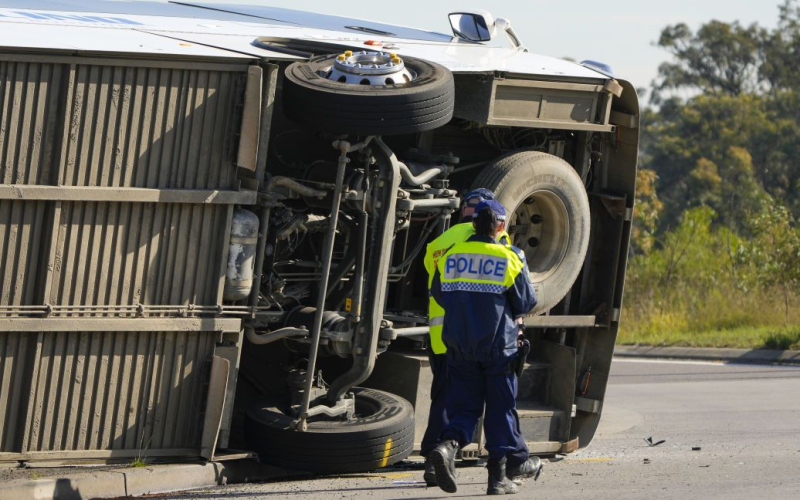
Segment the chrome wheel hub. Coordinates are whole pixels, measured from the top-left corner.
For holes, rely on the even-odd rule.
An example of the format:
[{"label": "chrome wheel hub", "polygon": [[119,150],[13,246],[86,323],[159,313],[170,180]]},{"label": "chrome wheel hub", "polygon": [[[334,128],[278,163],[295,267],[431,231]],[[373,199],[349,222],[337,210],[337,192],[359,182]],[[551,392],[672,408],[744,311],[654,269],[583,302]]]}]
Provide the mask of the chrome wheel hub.
[{"label": "chrome wheel hub", "polygon": [[532,193],[514,211],[509,225],[513,243],[525,253],[529,269],[535,282],[542,281],[553,273],[559,266],[566,255],[569,244],[569,216],[566,206],[559,196],[550,190],[537,190]]},{"label": "chrome wheel hub", "polygon": [[406,67],[402,59],[394,53],[365,51],[355,52],[347,51],[337,56],[327,76],[328,79],[342,83],[379,86],[388,85],[401,85],[412,81],[416,75]]}]

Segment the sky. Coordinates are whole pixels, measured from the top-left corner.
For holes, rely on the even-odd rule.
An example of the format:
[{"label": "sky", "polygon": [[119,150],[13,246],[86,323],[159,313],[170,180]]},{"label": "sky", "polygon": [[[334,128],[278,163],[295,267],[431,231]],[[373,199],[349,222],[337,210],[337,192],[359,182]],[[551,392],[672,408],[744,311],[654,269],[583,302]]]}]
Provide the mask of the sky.
[{"label": "sky", "polygon": [[340,2],[329,0],[218,0],[210,3],[262,4],[359,18],[431,30],[450,34],[447,13],[467,9],[487,9],[493,16],[508,19],[526,47],[532,52],[557,57],[569,57],[579,61],[589,59],[603,62],[612,66],[617,76],[631,81],[635,87],[647,88],[656,75],[659,64],[668,59],[668,54],[654,45],[662,28],[668,25],[683,22],[694,28],[712,19],[728,22],[737,20],[746,26],[755,22],[763,26],[774,27],[778,17],[778,6],[784,0],[617,0],[610,2],[595,0],[402,0],[394,2],[351,0]]}]

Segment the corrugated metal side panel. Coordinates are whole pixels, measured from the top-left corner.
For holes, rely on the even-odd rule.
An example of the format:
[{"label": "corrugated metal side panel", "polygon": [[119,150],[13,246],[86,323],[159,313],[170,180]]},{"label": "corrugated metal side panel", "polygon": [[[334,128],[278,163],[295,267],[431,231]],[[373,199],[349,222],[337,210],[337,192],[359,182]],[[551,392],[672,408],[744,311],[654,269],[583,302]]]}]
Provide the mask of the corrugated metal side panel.
[{"label": "corrugated metal side panel", "polygon": [[118,332],[114,333],[39,333],[36,346],[35,371],[38,375],[32,382],[23,451],[104,450],[130,449],[142,451],[160,449],[199,448],[202,422],[204,386],[207,378],[208,363],[213,353],[215,334],[207,332]]},{"label": "corrugated metal side panel", "polygon": [[110,186],[164,188],[231,188],[235,179],[235,168],[232,149],[236,101],[243,85],[243,75],[227,72],[164,68],[75,65],[68,81],[68,103],[59,179],[61,184],[75,186]]},{"label": "corrugated metal side panel", "polygon": [[[65,67],[59,64],[0,61],[0,184],[48,184],[51,178],[53,156],[58,134],[58,119],[61,96],[60,89]],[[0,305],[31,305],[41,303],[41,296],[36,296],[37,273],[43,264],[39,261],[47,206],[45,202],[25,202],[9,200],[0,200],[0,289]]]},{"label": "corrugated metal side panel", "polygon": [[[61,63],[0,61],[0,184],[23,184],[171,189],[237,189],[235,154],[238,114],[245,78],[244,67],[194,63],[170,68],[162,63],[68,58]],[[0,332],[0,451],[23,457],[31,454],[65,451],[58,456],[103,456],[109,450],[168,450],[190,455],[200,448],[208,366],[217,332],[163,332],[85,333]],[[112,198],[102,202],[0,200],[0,306],[51,305],[218,304],[226,250],[226,231],[233,207],[220,205],[115,202]]]},{"label": "corrugated metal side panel", "polygon": [[[72,68],[67,84],[68,99],[59,176],[62,185],[162,188],[231,189],[236,180],[232,149],[236,100],[243,84],[241,75],[227,72],[190,69],[77,65]],[[52,265],[52,278],[48,280],[48,302],[56,305],[217,304],[219,282],[213,273],[196,274],[195,269],[218,270],[226,250],[221,244],[228,211],[224,206],[111,203],[63,203],[59,219]]]},{"label": "corrugated metal side panel", "polygon": [[42,243],[43,234],[46,230],[44,226],[44,220],[46,213],[46,202],[27,202],[11,200],[0,200],[0,306],[10,306],[31,305],[42,303],[36,293],[37,276],[43,266],[39,259]]},{"label": "corrugated metal side panel", "polygon": [[21,441],[19,430],[20,421],[25,419],[21,410],[24,406],[24,396],[26,392],[28,377],[26,367],[28,339],[36,334],[24,333],[0,333],[0,452],[18,451]]},{"label": "corrugated metal side panel", "polygon": [[85,202],[81,203],[65,203],[62,208],[54,246],[53,274],[48,303],[56,305],[91,305],[186,304],[216,305],[219,285],[216,270],[220,269],[226,254],[221,247],[227,221],[227,207],[214,205],[161,204]]},{"label": "corrugated metal side panel", "polygon": [[65,66],[55,64],[0,61],[0,159],[2,163],[0,171],[0,181],[4,184],[49,184],[50,168],[57,133],[61,83]]}]

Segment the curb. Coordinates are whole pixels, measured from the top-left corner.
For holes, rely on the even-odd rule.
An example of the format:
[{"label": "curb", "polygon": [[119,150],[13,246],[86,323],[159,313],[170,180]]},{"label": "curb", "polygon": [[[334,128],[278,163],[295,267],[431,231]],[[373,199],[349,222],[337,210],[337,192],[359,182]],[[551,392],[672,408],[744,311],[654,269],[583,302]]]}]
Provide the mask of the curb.
[{"label": "curb", "polygon": [[32,480],[24,479],[12,480],[0,484],[0,500],[35,499],[33,500],[58,498],[62,499],[109,498],[158,494],[202,488],[207,488],[227,484],[256,481],[263,481],[288,476],[292,473],[286,470],[260,464],[254,460],[234,460],[223,462],[214,462],[199,464],[170,464],[149,466],[138,468],[123,468],[99,472],[82,472],[56,477]]},{"label": "curb", "polygon": [[772,364],[783,364],[800,365],[800,351],[780,350],[756,349],[708,348],[680,347],[634,346],[627,346],[621,345],[615,347],[614,356],[621,357],[653,358],[712,361],[723,361],[733,363]]}]

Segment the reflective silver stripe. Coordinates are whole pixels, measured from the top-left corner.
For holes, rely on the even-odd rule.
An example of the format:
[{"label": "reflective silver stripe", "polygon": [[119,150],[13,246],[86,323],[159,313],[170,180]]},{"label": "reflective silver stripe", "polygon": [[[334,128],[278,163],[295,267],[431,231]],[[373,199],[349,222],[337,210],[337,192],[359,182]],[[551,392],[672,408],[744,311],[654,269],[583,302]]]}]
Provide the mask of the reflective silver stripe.
[{"label": "reflective silver stripe", "polygon": [[458,291],[484,293],[504,294],[508,287],[500,284],[466,282],[456,281],[454,282],[443,282],[441,285],[442,292],[449,292]]},{"label": "reflective silver stripe", "polygon": [[442,326],[444,322],[444,316],[440,316],[438,317],[430,318],[429,321],[429,326]]}]

